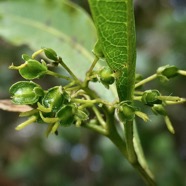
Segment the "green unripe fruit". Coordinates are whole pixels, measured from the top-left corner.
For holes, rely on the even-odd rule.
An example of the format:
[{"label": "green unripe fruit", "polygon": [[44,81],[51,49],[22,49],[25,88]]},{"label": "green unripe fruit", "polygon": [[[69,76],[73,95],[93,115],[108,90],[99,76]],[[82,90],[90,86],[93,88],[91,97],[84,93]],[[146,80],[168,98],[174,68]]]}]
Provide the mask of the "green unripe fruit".
[{"label": "green unripe fruit", "polygon": [[59,118],[60,122],[61,125],[63,126],[67,126],[71,125],[74,121],[74,118],[76,110],[74,106],[72,105],[65,105],[57,112],[56,117]]},{"label": "green unripe fruit", "polygon": [[115,79],[113,75],[113,74],[112,70],[108,67],[104,67],[99,73],[100,80],[103,84],[108,85],[110,85],[114,83]]},{"label": "green unripe fruit", "polygon": [[163,102],[157,98],[159,97],[157,96],[160,96],[160,94],[158,90],[148,90],[144,92],[141,99],[143,103],[149,106],[153,106],[155,104],[160,104]]},{"label": "green unripe fruit", "polygon": [[50,88],[45,95],[42,100],[42,105],[47,108],[49,108],[52,110],[50,111],[57,112],[63,105],[64,104],[68,102],[68,97],[67,93],[63,91],[61,86],[57,86]]},{"label": "green unripe fruit", "polygon": [[31,105],[37,102],[41,96],[42,96],[43,92],[42,88],[37,84],[33,82],[24,81],[20,81],[12,85],[9,90],[10,94],[11,94],[12,100],[15,104],[31,104]]},{"label": "green unripe fruit", "polygon": [[31,80],[34,79],[39,78],[46,74],[48,69],[47,70],[47,66],[43,63],[43,64],[36,60],[30,59],[23,64],[25,65],[20,66],[19,72],[21,76],[25,79]]},{"label": "green unripe fruit", "polygon": [[159,67],[157,70],[157,74],[163,75],[164,76],[169,79],[170,78],[172,78],[178,75],[178,68],[177,67],[172,65],[173,66],[167,65],[165,66]]},{"label": "green unripe fruit", "polygon": [[118,115],[121,121],[129,121],[134,119],[135,115],[135,108],[132,106],[126,103],[124,103],[119,106]]},{"label": "green unripe fruit", "polygon": [[167,114],[167,113],[164,107],[162,106],[164,105],[158,104],[154,104],[152,108],[152,111],[157,115],[161,115],[166,116]]}]

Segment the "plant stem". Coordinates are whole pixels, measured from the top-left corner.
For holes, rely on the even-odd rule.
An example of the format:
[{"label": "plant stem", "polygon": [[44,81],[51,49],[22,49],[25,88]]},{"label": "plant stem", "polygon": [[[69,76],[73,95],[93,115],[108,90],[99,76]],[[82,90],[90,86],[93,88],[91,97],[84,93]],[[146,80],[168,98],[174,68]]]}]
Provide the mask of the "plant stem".
[{"label": "plant stem", "polygon": [[181,75],[186,76],[186,71],[182,70],[178,70],[178,73]]},{"label": "plant stem", "polygon": [[98,98],[98,99],[85,100],[81,99],[73,98],[72,101],[78,103],[83,103],[81,104],[86,103],[84,104],[88,103],[86,104],[92,104],[92,105],[96,103],[101,104],[109,105],[110,106],[114,106],[112,104],[108,102]]},{"label": "plant stem", "polygon": [[134,134],[133,133],[133,121],[126,121],[124,124],[125,136],[126,144],[128,155],[128,159],[131,164],[135,163],[137,160],[137,158],[134,147],[133,138]]},{"label": "plant stem", "polygon": [[64,76],[62,75],[49,70],[48,69],[47,74],[55,77],[56,77],[65,79],[69,81],[72,81],[72,79],[66,76]]},{"label": "plant stem", "polygon": [[[131,164],[137,171],[144,181],[148,186],[156,186],[156,184],[152,175],[149,171],[149,170],[142,166],[141,162],[139,161],[134,148],[134,145],[133,140],[134,142],[133,135],[133,127],[132,123],[128,122],[124,125],[126,126],[127,125],[129,126],[125,127],[125,131],[127,128],[126,134],[125,132],[126,138],[126,145],[121,143],[121,142],[118,139],[119,138],[115,135],[112,137],[117,139],[117,140],[116,142],[115,139],[112,140],[115,145],[117,146],[124,156]],[[138,146],[140,145],[138,144],[137,144]],[[127,150],[124,150],[125,149]],[[139,154],[138,155],[139,157]]]},{"label": "plant stem", "polygon": [[137,101],[141,101],[142,96],[135,96],[134,95],[133,100]]},{"label": "plant stem", "polygon": [[102,117],[102,116],[98,109],[94,106],[92,108],[99,122],[103,128],[106,128],[106,123]]},{"label": "plant stem", "polygon": [[[119,74],[116,79],[116,85],[119,98],[120,101],[130,101],[133,105],[133,97],[135,77],[136,49],[136,46],[134,16],[133,0],[125,0],[121,1],[121,6],[122,4],[123,8],[120,12],[117,9],[118,2],[108,3],[113,6],[108,7],[110,5],[103,1],[93,0],[89,0],[90,7],[95,23],[97,29],[99,42],[96,49],[98,53],[101,52],[103,53],[108,64],[112,70]],[[133,125],[133,121],[128,121],[124,123],[125,131],[125,140],[120,136],[116,128],[114,114],[114,108],[109,108],[103,104],[102,109],[105,115],[106,119],[106,126],[107,132],[106,136],[116,145],[121,152],[128,160],[132,165],[140,174],[149,186],[155,186],[153,179],[142,166],[138,160],[134,147],[133,139],[134,139]],[[112,39],[110,36],[111,31],[113,30],[111,23],[117,20],[117,15],[122,18],[119,22],[123,23],[117,28],[117,32],[122,33],[118,35],[118,40],[126,42],[121,42],[119,46],[122,46],[122,48],[118,46],[116,42],[115,42],[117,38]],[[88,80],[85,80],[84,84],[81,88],[94,99],[98,98],[96,94],[91,92],[89,88],[87,88],[88,84]],[[108,8],[108,12],[112,15],[111,18],[106,13],[101,11],[102,5]],[[143,84],[149,81],[147,78],[146,81],[142,81],[142,84],[139,83],[135,86],[137,87]],[[93,62],[92,66],[88,72],[92,70],[96,62]],[[121,55],[116,57],[115,54],[119,54]],[[124,21],[127,24],[123,24]],[[105,30],[105,24],[107,25]],[[120,14],[115,14],[119,12]],[[121,56],[125,56],[124,58]]]},{"label": "plant stem", "polygon": [[43,52],[44,50],[45,49],[41,49],[37,51],[32,54],[32,59],[35,59],[36,57],[37,56]]},{"label": "plant stem", "polygon": [[87,72],[87,74],[91,73],[97,63],[99,59],[96,55],[95,58],[92,64]]},{"label": "plant stem", "polygon": [[166,105],[172,105],[177,104],[181,104],[186,102],[186,99],[184,98],[180,98],[180,100],[175,102],[176,101],[165,101]]},{"label": "plant stem", "polygon": [[[130,158],[127,151],[127,147],[125,142],[118,133],[118,132],[116,129],[114,114],[114,111],[111,110],[111,111],[105,106],[103,106],[103,109],[105,113],[107,120],[107,134],[103,134],[105,135],[112,141],[126,159],[130,162],[129,158]],[[138,172],[148,186],[156,186],[156,184],[154,181],[153,177],[149,171],[143,167],[142,166],[137,159],[136,155],[134,155],[136,160],[131,163],[132,165]],[[131,131],[133,131],[132,129]],[[132,134],[131,136],[133,136]],[[132,140],[133,142],[133,139]]]},{"label": "plant stem", "polygon": [[107,136],[116,146],[120,151],[125,158],[128,159],[128,156],[125,142],[124,141],[118,133],[117,129],[116,131],[115,120],[114,115],[114,111],[110,110],[112,111],[108,110],[108,108],[104,106],[103,105],[103,109],[104,109],[107,120],[106,123],[107,121],[107,128],[108,132]]},{"label": "plant stem", "polygon": [[176,96],[157,96],[158,99],[164,101],[170,101],[177,102],[177,103],[182,100],[180,97]]},{"label": "plant stem", "polygon": [[75,81],[79,82],[79,80],[76,76],[70,69],[63,61],[60,57],[59,63],[67,70],[67,71],[73,78]]},{"label": "plant stem", "polygon": [[154,180],[154,178],[150,176],[147,172],[141,165],[138,161],[135,163],[131,165],[137,170],[139,174],[143,179],[147,186],[156,186],[157,185]]},{"label": "plant stem", "polygon": [[99,133],[100,134],[104,135],[104,137],[107,133],[106,129],[105,129],[101,126],[97,125],[99,124],[93,123],[86,123],[85,125],[81,125],[84,127],[95,131]]},{"label": "plant stem", "polygon": [[37,120],[37,117],[33,115],[34,116],[32,116],[27,120],[24,122],[20,124],[16,127],[16,130],[20,130],[27,126],[31,124]]},{"label": "plant stem", "polygon": [[87,87],[90,80],[90,76],[92,71],[97,63],[99,59],[96,55],[95,58],[90,67],[86,74],[86,77],[83,83],[83,87]]},{"label": "plant stem", "polygon": [[157,78],[158,75],[156,74],[154,74],[150,76],[135,84],[135,88],[136,88],[149,82]]}]

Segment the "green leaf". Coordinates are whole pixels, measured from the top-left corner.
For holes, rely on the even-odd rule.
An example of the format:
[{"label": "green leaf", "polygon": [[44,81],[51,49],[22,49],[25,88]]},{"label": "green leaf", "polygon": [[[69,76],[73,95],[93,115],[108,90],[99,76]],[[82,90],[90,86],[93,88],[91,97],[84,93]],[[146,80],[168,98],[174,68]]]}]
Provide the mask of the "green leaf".
[{"label": "green leaf", "polygon": [[148,164],[146,160],[146,158],[144,154],[143,149],[141,145],[141,142],[139,136],[137,126],[135,121],[134,124],[134,136],[133,138],[135,151],[137,156],[138,160],[142,166],[143,168],[150,176],[151,177],[153,178],[153,175],[150,170]]},{"label": "green leaf", "polygon": [[116,83],[118,94],[120,101],[128,100],[132,100],[132,94],[135,78],[134,80],[135,74],[136,48],[135,43],[135,29],[134,25],[133,4],[133,0],[119,0],[115,1],[111,0],[89,0],[90,7],[94,20],[97,29],[98,37],[98,42],[96,43],[94,51],[97,56],[104,56],[109,67],[117,74]]},{"label": "green leaf", "polygon": [[78,72],[85,72],[90,65],[93,60],[93,56],[91,52],[96,39],[96,35],[94,26],[90,18],[87,13],[77,6],[73,4],[63,0],[40,1],[36,0],[30,1],[21,0],[17,1],[10,1],[0,2],[0,35],[9,41],[16,45],[28,44],[33,50],[37,50],[42,47],[47,47],[51,48],[56,51],[58,55],[62,55],[63,59],[72,70],[76,72],[79,77],[83,77]]},{"label": "green leaf", "polygon": [[[60,56],[62,56],[63,60],[68,66],[76,75],[78,78],[83,79],[86,72],[90,66],[92,62],[94,57],[91,51],[93,47],[96,40],[96,33],[95,28],[88,14],[82,9],[74,4],[68,2],[64,0],[53,0],[49,1],[45,0],[41,1],[37,0],[28,1],[22,0],[12,0],[10,1],[0,2],[0,36],[7,40],[15,45],[21,45],[26,44],[35,51],[42,47],[52,48]],[[113,99],[116,97],[109,91],[105,91],[104,87],[100,85],[94,84],[93,87],[94,90],[98,90],[100,95],[104,98],[108,99],[112,98]],[[96,66],[100,69],[100,63]]]},{"label": "green leaf", "polygon": [[[0,35],[14,44],[19,45],[26,44],[34,50],[38,50],[38,48],[43,47],[49,47],[56,51],[60,55],[62,55],[64,61],[73,69],[77,72],[77,70],[80,71],[85,72],[91,63],[93,59],[93,54],[92,56],[91,51],[96,39],[95,29],[93,25],[89,16],[80,8],[72,4],[65,1],[28,1],[18,0],[16,1],[0,2],[0,13],[1,17],[0,22]],[[78,77],[82,77],[82,73],[81,75]],[[78,63],[81,62],[81,65]]]}]

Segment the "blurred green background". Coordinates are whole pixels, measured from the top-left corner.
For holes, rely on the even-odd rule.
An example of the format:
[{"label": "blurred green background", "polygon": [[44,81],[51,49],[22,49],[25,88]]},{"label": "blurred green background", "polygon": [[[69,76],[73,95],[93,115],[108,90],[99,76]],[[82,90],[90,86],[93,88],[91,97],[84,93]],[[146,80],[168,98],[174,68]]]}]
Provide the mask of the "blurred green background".
[{"label": "blurred green background", "polygon": [[[46,139],[44,135],[45,126],[32,125],[19,132],[15,131],[15,126],[23,120],[18,117],[18,113],[13,113],[0,110],[0,186],[101,186],[105,185],[110,186],[143,186],[144,184],[141,179],[130,165],[126,161],[119,152],[109,140],[91,131],[85,129],[72,127],[61,129],[58,136],[50,136]],[[142,0],[135,0],[135,11],[137,35],[137,72],[143,74],[144,77],[153,74],[158,67],[167,64],[175,65],[182,69],[186,69],[186,4],[184,0],[150,0],[146,1]],[[144,149],[148,162],[158,181],[158,186],[186,186],[186,104],[173,106],[168,107],[168,112],[176,132],[174,136],[167,131],[163,118],[155,116],[148,110],[150,117],[150,122],[145,123],[137,119],[137,124]],[[12,63],[21,63],[21,53],[31,53],[31,49],[27,45],[15,46],[2,37],[0,37],[0,99],[4,99],[9,98],[8,89],[12,84],[21,79],[17,72],[8,70],[8,66]],[[162,83],[156,80],[145,86],[145,88],[159,88],[161,92],[167,95],[177,95],[186,98],[185,77],[178,77],[168,82]],[[87,0],[74,0],[72,1],[80,6],[89,13]],[[43,86],[52,86],[59,82],[52,78],[45,80],[42,81]],[[0,30],[3,29],[0,24]],[[33,33],[33,37],[37,37]]]}]

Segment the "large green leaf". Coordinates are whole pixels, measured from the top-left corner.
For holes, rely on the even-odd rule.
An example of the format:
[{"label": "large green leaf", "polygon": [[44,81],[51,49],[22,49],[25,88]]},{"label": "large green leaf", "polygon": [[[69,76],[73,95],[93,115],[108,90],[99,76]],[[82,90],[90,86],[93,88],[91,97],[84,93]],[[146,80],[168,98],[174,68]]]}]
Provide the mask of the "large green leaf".
[{"label": "large green leaf", "polygon": [[[64,0],[31,0],[14,0],[8,1],[0,2],[0,36],[12,43],[18,45],[27,44],[31,49],[36,50],[40,49],[42,47],[47,47],[52,48],[62,57],[65,62],[79,78],[83,78],[85,73],[91,64],[93,58],[92,49],[96,40],[96,33],[95,28],[92,21],[88,15],[84,10],[77,6]],[[104,94],[108,96],[103,96],[108,98],[112,95],[107,91],[106,94],[104,89]]]},{"label": "large green leaf", "polygon": [[89,0],[90,7],[94,20],[97,29],[98,37],[98,42],[94,50],[96,54],[104,56],[108,64],[112,70],[116,72],[117,76],[116,81],[116,85],[118,94],[120,101],[132,100],[133,94],[132,94],[134,86],[135,76],[136,50],[136,46],[134,20],[133,0],[119,0],[115,1],[111,0]]},{"label": "large green leaf", "polygon": [[85,70],[89,66],[92,59],[91,50],[95,42],[96,36],[94,27],[88,15],[81,9],[75,6],[64,1],[51,0],[51,1],[32,0],[24,1],[19,0],[0,2],[0,13],[1,17],[0,26],[0,34],[6,39],[14,44],[18,45],[22,44],[26,44],[32,48],[32,49],[37,50],[41,47],[48,47],[52,48],[58,52],[63,57],[65,62],[71,67],[78,66],[78,70]]}]

